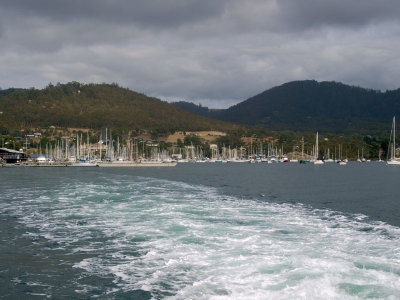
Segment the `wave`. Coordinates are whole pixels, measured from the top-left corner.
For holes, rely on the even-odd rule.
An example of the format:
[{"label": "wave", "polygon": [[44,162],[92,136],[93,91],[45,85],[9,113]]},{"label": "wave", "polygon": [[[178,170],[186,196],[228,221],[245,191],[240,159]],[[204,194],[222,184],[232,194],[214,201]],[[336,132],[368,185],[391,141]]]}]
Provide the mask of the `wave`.
[{"label": "wave", "polygon": [[[279,204],[268,201],[268,197],[263,197],[261,201],[239,198],[219,193],[217,189],[204,186],[151,178],[116,175],[112,178],[100,177],[84,181],[70,180],[57,187],[52,186],[36,191],[17,191],[8,197],[19,200],[1,204],[0,211],[15,216],[28,228],[36,228],[30,234],[37,234],[52,242],[54,249],[61,249],[74,258],[73,267],[89,276],[113,277],[114,288],[104,288],[104,294],[112,295],[142,290],[146,297],[180,299],[294,299],[333,299],[400,298],[400,229],[382,222],[372,222],[362,215],[347,215],[334,211],[312,209],[299,204]],[[96,287],[77,281],[77,291],[85,293]]]}]

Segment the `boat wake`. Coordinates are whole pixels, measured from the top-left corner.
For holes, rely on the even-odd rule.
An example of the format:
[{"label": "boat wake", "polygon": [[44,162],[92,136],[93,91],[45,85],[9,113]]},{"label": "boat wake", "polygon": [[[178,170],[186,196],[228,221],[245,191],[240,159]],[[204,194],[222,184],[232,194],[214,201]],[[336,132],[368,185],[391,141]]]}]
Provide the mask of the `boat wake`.
[{"label": "boat wake", "polygon": [[400,229],[381,222],[371,222],[361,215],[347,215],[327,210],[315,210],[296,204],[279,204],[262,201],[242,199],[221,194],[215,189],[203,186],[141,177],[119,176],[112,179],[102,178],[86,182],[71,181],[56,189],[42,190],[27,195],[17,191],[13,196],[16,200],[0,208],[3,213],[12,214],[27,227],[37,229],[37,234],[56,244],[56,248],[65,251],[75,269],[83,273],[76,285],[76,291],[84,295],[99,287],[93,282],[88,285],[86,277],[113,277],[113,285],[104,285],[101,295],[111,297],[131,291],[142,291],[143,298],[203,299],[327,299],[400,298]]}]

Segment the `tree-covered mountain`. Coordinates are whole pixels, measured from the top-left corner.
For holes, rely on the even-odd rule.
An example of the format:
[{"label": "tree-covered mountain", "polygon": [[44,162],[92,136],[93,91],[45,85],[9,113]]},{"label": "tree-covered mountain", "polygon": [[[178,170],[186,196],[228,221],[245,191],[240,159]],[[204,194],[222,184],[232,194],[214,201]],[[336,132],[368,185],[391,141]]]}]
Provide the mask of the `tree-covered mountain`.
[{"label": "tree-covered mountain", "polygon": [[16,91],[20,91],[24,89],[18,88],[9,88],[4,90],[2,89],[0,89],[0,96],[2,96],[10,94],[15,92]]},{"label": "tree-covered mountain", "polygon": [[184,101],[180,101],[178,102],[173,102],[172,104],[192,113],[207,117],[210,117],[210,109],[207,107],[202,106],[201,104],[197,105],[193,103]]},{"label": "tree-covered mountain", "polygon": [[[272,88],[227,109],[214,112],[209,110],[206,116],[225,121],[255,126],[260,126],[275,130],[314,131],[350,134],[354,133],[365,134],[382,134],[390,130],[390,126],[393,115],[400,113],[400,89],[384,92],[347,85],[335,82],[320,82],[308,80],[291,82]],[[206,108],[202,108],[204,112]]]},{"label": "tree-covered mountain", "polygon": [[153,130],[162,133],[172,132],[178,130],[228,130],[236,128],[237,126],[190,113],[166,102],[120,87],[115,84],[82,84],[75,82],[65,84],[50,85],[43,89],[24,89],[0,94],[0,126],[11,130],[16,129],[54,126],[58,127],[81,128],[88,128],[97,129],[107,127],[126,130],[143,129]]},{"label": "tree-covered mountain", "polygon": [[277,131],[290,130],[299,132],[310,131],[328,132],[341,134],[386,135],[390,128],[393,115],[400,113],[400,89],[384,92],[350,86],[335,82],[308,81],[291,82],[275,87],[224,110],[211,110],[206,107],[185,102],[179,102],[174,105],[161,101],[113,84],[82,84],[75,82],[64,84],[50,85],[43,89],[16,89],[0,90],[0,127],[4,129],[16,129],[54,126],[61,127],[97,129],[107,127],[126,130],[147,129],[161,133],[165,133],[180,130],[214,130],[230,131],[239,129],[238,125],[228,124],[223,121],[262,127]]}]

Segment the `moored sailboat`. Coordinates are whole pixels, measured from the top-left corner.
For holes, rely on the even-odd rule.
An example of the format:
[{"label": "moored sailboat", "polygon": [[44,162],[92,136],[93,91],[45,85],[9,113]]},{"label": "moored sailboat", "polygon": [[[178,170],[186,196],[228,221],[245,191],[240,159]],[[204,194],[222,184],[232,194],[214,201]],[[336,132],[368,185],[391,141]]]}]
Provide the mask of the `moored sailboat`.
[{"label": "moored sailboat", "polygon": [[320,159],[318,159],[319,152],[318,141],[318,131],[316,134],[316,138],[315,153],[315,158],[314,163],[315,165],[320,164],[324,164],[324,161]]},{"label": "moored sailboat", "polygon": [[395,117],[394,115],[393,119],[391,136],[389,144],[389,149],[388,154],[390,151],[391,155],[391,159],[387,159],[387,164],[390,165],[400,165],[400,158],[396,157],[396,150],[395,131]]}]

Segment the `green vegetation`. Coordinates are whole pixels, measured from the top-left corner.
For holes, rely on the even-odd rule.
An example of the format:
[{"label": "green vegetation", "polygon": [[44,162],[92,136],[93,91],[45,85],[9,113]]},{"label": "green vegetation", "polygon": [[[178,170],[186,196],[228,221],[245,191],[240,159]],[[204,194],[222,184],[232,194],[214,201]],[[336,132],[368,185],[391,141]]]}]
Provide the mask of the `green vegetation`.
[{"label": "green vegetation", "polygon": [[2,96],[10,94],[16,92],[14,91],[19,91],[23,89],[17,88],[11,88],[3,90],[0,87],[0,96]]},{"label": "green vegetation", "polygon": [[[90,132],[90,143],[96,143],[100,138],[105,139],[105,128],[111,128],[114,141],[126,146],[129,138],[139,142],[139,148],[147,152],[151,150],[141,138],[157,140],[177,131],[219,130],[228,133],[213,142],[220,147],[243,147],[265,152],[269,144],[285,152],[300,151],[303,137],[305,153],[311,153],[315,140],[315,131],[320,131],[320,157],[326,156],[329,150],[331,158],[340,146],[344,157],[355,159],[363,153],[365,158],[386,158],[390,125],[393,114],[399,110],[400,91],[381,92],[346,86],[338,83],[320,83],[313,81],[302,81],[289,83],[265,92],[226,110],[212,111],[207,108],[181,102],[174,105],[120,87],[116,84],[82,84],[75,82],[64,84],[50,85],[41,90],[31,89],[9,89],[0,91],[0,133],[4,147],[18,150],[25,145],[26,134],[38,131],[43,135],[27,139],[28,148],[43,152],[48,147],[62,144],[62,136],[80,136],[86,142],[88,128]],[[210,153],[209,143],[194,135],[186,135],[183,140],[178,140],[176,145],[159,142],[159,149],[182,148],[192,145],[203,150],[206,155]],[[237,125],[192,114],[196,113],[257,126]],[[176,106],[180,106],[193,112],[188,112]],[[22,137],[24,140],[18,141],[15,137]]]},{"label": "green vegetation", "polygon": [[17,141],[13,136],[5,135],[0,135],[0,147],[3,148],[18,150],[21,149],[21,142]]},{"label": "green vegetation", "polygon": [[220,148],[229,146],[233,148],[240,148],[240,147],[245,145],[240,136],[236,135],[228,135],[226,136],[222,136],[218,138],[216,142],[219,147]]},{"label": "green vegetation", "polygon": [[290,82],[263,92],[225,110],[213,111],[191,104],[191,105],[180,102],[174,104],[189,111],[224,121],[233,122],[253,126],[258,126],[278,131],[287,130],[296,131],[327,132],[350,135],[356,134],[361,135],[389,135],[390,126],[393,115],[400,113],[400,89],[383,92],[350,86],[335,82],[318,82],[309,80]]},{"label": "green vegetation", "polygon": [[212,117],[212,114],[208,107],[203,107],[201,104],[197,105],[190,102],[180,101],[178,102],[173,102],[172,104],[192,113],[203,116],[208,117]]},{"label": "green vegetation", "polygon": [[12,131],[17,129],[44,128],[51,126],[70,128],[85,128],[98,129],[107,127],[125,131],[145,129],[155,132],[154,136],[164,133],[174,132],[180,130],[222,130],[226,131],[234,129],[238,126],[199,116],[189,113],[173,105],[151,97],[122,88],[115,84],[91,84],[85,85],[75,82],[65,84],[50,85],[42,90],[31,89],[25,90],[18,90],[0,95],[0,126]]}]

